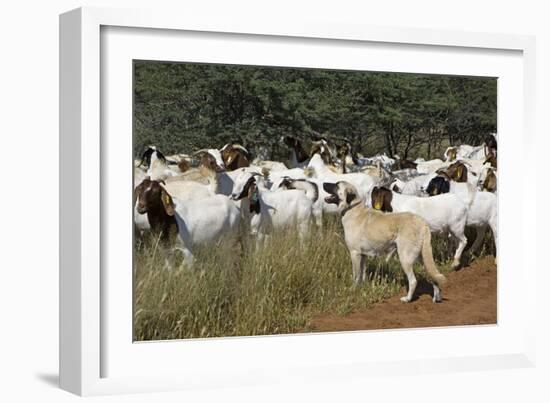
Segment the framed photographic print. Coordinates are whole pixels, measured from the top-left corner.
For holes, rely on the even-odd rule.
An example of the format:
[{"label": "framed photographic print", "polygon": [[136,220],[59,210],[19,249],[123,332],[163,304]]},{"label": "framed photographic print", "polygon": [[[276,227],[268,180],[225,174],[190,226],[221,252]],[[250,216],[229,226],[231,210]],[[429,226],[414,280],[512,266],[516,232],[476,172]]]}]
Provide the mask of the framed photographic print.
[{"label": "framed photographic print", "polygon": [[534,357],[532,311],[535,296],[528,280],[536,274],[532,240],[536,217],[517,191],[517,185],[536,189],[534,177],[523,178],[511,163],[526,158],[535,144],[531,123],[534,82],[534,39],[524,36],[366,27],[310,20],[283,28],[272,22],[220,21],[159,12],[84,8],[60,16],[60,201],[60,381],[62,388],[83,395],[292,382],[294,376],[315,380],[404,371],[427,372],[530,366]]}]

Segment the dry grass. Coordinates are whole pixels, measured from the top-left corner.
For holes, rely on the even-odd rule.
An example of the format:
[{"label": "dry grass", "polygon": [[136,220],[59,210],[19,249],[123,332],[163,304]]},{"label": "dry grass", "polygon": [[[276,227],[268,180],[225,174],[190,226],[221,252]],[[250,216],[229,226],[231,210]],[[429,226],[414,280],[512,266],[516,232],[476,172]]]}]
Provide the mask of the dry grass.
[{"label": "dry grass", "polygon": [[[313,315],[329,312],[341,315],[367,307],[404,290],[405,279],[397,259],[393,258],[387,264],[383,258],[367,259],[368,280],[360,287],[353,287],[349,254],[345,245],[339,219],[326,219],[323,231],[315,230],[303,247],[297,247],[295,232],[290,230],[274,234],[267,244],[257,250],[251,238],[227,239],[212,247],[196,248],[194,269],[182,268],[170,271],[163,268],[164,261],[153,239],[137,242],[134,275],[134,340],[155,340],[309,332],[308,325]],[[448,255],[447,241],[441,237],[433,237],[434,256],[439,263]],[[443,273],[448,270],[448,266],[438,264]],[[423,270],[416,270],[421,277]]]}]

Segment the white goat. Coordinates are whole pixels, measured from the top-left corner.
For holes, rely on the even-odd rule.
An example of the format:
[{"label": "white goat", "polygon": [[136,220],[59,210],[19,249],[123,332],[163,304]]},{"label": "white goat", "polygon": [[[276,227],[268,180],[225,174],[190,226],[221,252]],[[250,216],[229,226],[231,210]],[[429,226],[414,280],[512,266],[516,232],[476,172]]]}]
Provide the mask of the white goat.
[{"label": "white goat", "polygon": [[[200,199],[191,199],[183,201],[176,198],[172,198],[169,194],[163,192],[162,202],[164,206],[166,213],[171,216],[175,216],[178,229],[178,236],[175,248],[183,253],[187,265],[191,267],[194,261],[193,250],[194,245],[218,241],[222,236],[234,233],[238,230],[240,219],[240,214],[239,210],[236,206],[228,197],[221,195],[216,195]],[[161,184],[167,193],[169,191]]]},{"label": "white goat", "polygon": [[403,195],[422,196],[423,192],[430,180],[438,174],[432,173],[430,174],[424,174],[413,177],[406,181],[398,178],[394,179],[389,187],[392,190]]},{"label": "white goat", "polygon": [[359,173],[339,174],[334,172],[325,165],[320,155],[314,153],[308,165],[308,168],[313,168],[315,177],[324,182],[336,183],[340,181],[345,181],[353,185],[357,189],[359,198],[364,198],[374,185],[378,183],[379,179],[364,173]]},{"label": "white goat", "polygon": [[179,169],[176,170],[177,166],[173,167],[170,167],[167,162],[165,157],[153,146],[149,147],[152,151],[150,154],[150,160],[149,167],[147,171],[147,176],[152,180],[165,180],[170,177],[177,175]]},{"label": "white goat", "polygon": [[498,249],[498,200],[495,194],[488,192],[482,192],[478,191],[475,195],[473,202],[469,210],[466,224],[469,226],[474,226],[477,231],[476,238],[471,248],[468,253],[475,254],[482,245],[487,227],[490,227],[492,231],[496,250]]},{"label": "white goat", "polygon": [[292,190],[273,192],[267,189],[263,183],[263,179],[260,174],[239,170],[239,176],[236,178],[231,198],[235,200],[243,200],[250,210],[250,226],[251,234],[256,235],[259,242],[275,228],[283,228],[296,225],[300,240],[304,240],[308,233],[313,210],[313,201],[301,190]]},{"label": "white goat", "polygon": [[290,190],[291,189],[301,190],[305,192],[306,196],[313,202],[312,213],[315,219],[315,222],[318,228],[322,228],[323,208],[323,198],[319,197],[319,189],[322,188],[322,183],[317,185],[313,180],[297,179],[287,178],[282,180],[275,190],[279,188]]},{"label": "white goat", "polygon": [[469,251],[470,254],[475,254],[483,242],[487,227],[491,228],[496,246],[498,242],[498,211],[497,196],[493,193],[482,191],[478,191],[475,187],[468,183],[458,183],[453,181],[449,181],[445,178],[440,176],[431,181],[427,188],[429,193],[438,195],[447,194],[454,194],[461,198],[468,208],[466,225],[475,227],[477,232],[475,241]]}]

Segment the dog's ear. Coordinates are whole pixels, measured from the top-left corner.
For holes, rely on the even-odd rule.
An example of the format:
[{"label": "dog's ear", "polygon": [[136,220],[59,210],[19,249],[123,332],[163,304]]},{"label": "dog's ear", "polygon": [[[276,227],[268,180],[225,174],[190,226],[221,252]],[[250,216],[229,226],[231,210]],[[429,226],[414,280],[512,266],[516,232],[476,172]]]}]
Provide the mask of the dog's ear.
[{"label": "dog's ear", "polygon": [[351,203],[357,196],[353,190],[347,189],[346,192],[346,201],[348,205],[351,204]]}]

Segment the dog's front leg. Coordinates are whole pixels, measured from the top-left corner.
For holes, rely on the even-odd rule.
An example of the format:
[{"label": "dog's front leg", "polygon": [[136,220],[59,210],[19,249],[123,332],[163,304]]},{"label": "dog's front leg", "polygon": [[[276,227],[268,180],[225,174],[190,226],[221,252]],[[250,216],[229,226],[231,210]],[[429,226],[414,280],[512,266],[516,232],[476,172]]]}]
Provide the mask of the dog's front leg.
[{"label": "dog's front leg", "polygon": [[358,285],[363,279],[362,272],[363,265],[362,264],[363,256],[358,252],[352,251],[350,252],[352,264],[353,277],[354,285]]}]

